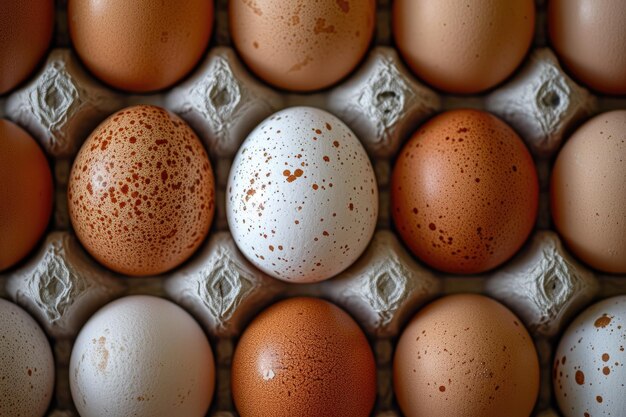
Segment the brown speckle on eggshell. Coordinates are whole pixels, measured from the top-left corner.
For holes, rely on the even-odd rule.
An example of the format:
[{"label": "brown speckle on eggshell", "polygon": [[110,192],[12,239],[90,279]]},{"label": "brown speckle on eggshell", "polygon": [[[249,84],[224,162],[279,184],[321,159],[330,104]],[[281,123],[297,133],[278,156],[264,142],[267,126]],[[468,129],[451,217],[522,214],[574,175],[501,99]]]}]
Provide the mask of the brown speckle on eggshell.
[{"label": "brown speckle on eggshell", "polygon": [[125,109],[111,116],[96,129],[85,142],[74,163],[69,181],[68,204],[73,226],[80,241],[97,260],[114,271],[130,275],[150,275],[165,272],[185,261],[199,246],[207,235],[213,217],[215,192],[213,174],[209,159],[199,139],[188,125],[178,117],[159,107],[142,105]]}]

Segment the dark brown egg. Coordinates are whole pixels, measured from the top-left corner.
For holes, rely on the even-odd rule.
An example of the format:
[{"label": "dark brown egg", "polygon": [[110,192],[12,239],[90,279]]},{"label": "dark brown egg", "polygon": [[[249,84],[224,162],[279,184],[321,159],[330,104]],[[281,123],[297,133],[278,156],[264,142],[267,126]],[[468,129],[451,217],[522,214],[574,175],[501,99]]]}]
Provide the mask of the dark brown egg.
[{"label": "dark brown egg", "polygon": [[70,216],[77,236],[88,251],[100,262],[114,271],[137,276],[158,274],[170,270],[184,261],[195,251],[207,235],[214,214],[214,179],[209,159],[199,139],[188,125],[177,116],[158,107],[141,105],[125,109],[111,116],[94,131],[83,145],[73,165],[69,184],[68,201]]},{"label": "dark brown egg", "polygon": [[502,264],[517,252],[527,238],[535,223],[538,205],[538,181],[533,159],[521,139],[508,125],[489,113],[473,110],[456,110],[441,114],[420,128],[402,150],[395,166],[392,178],[392,213],[397,230],[408,247],[423,261],[433,267],[446,272],[469,274],[484,272]]},{"label": "dark brown egg", "polygon": [[345,312],[333,304],[315,298],[294,298],[276,304],[261,313],[248,327],[241,338],[234,355],[232,369],[232,388],[235,404],[241,417],[284,417],[303,416],[346,417],[368,417],[374,404],[376,389],[376,372],[373,354],[365,336],[355,321]]}]

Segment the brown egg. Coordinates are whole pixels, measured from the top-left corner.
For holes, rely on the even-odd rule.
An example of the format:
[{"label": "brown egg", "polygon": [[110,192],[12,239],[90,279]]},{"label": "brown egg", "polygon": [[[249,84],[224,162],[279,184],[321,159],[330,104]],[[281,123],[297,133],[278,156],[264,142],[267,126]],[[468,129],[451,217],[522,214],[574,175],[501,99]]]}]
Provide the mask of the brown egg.
[{"label": "brown egg", "polygon": [[533,159],[519,136],[506,124],[491,114],[475,110],[456,110],[444,113],[434,118],[419,129],[401,151],[392,175],[392,213],[398,233],[413,253],[430,266],[446,272],[469,274],[484,272],[498,266],[515,254],[526,240],[534,225],[538,206],[538,181]]},{"label": "brown egg", "polygon": [[54,0],[2,0],[0,6],[0,95],[7,93],[27,78],[41,61],[49,46],[53,34],[54,18]]},{"label": "brown egg", "polygon": [[548,5],[549,33],[552,44],[559,57],[567,69],[571,71],[576,78],[593,89],[606,94],[626,94],[626,3],[622,0],[549,0]]},{"label": "brown egg", "polygon": [[462,294],[444,297],[430,304],[418,312],[410,322],[400,338],[396,350],[393,369],[394,392],[405,417],[503,417],[530,417],[539,391],[539,366],[537,354],[532,340],[520,320],[508,309],[492,299],[479,295]]},{"label": "brown egg", "polygon": [[198,62],[204,53],[211,37],[213,21],[213,0],[164,1],[158,2],[151,0],[68,0],[68,15],[70,35],[75,49],[82,61],[96,77],[116,88],[134,92],[148,92],[170,87],[189,73]]},{"label": "brown egg", "polygon": [[34,247],[45,231],[51,215],[53,200],[53,185],[51,171],[47,160],[43,152],[35,140],[25,131],[8,120],[0,119],[0,271],[7,269],[23,259]]},{"label": "brown egg", "polygon": [[237,345],[232,364],[232,389],[234,402],[241,417],[282,417],[304,416],[345,417],[369,417],[374,404],[376,392],[376,371],[373,353],[365,336],[355,321],[345,312],[333,304],[319,299],[309,298],[295,298],[277,303],[264,311],[248,326]]},{"label": "brown egg", "polygon": [[375,0],[321,0],[314,2],[306,0],[229,0],[230,26],[234,44],[244,61],[254,73],[267,82],[279,88],[296,91],[309,91],[321,89],[336,83],[350,73],[362,59],[368,48],[373,35],[376,9]]},{"label": "brown egg", "polygon": [[214,214],[214,178],[209,159],[199,139],[187,124],[175,115],[159,107],[142,105],[127,108],[112,115],[95,130],[83,145],[73,165],[69,181],[68,200],[70,218],[79,240],[97,260],[112,270],[129,275],[139,276],[159,274],[174,268],[192,255],[207,235]]},{"label": "brown egg", "polygon": [[551,178],[551,205],[552,215],[556,228],[571,251],[590,266],[605,272],[622,274],[626,273],[626,110],[603,113],[590,120],[576,131],[566,143],[557,158]]},{"label": "brown egg", "polygon": [[405,60],[418,77],[437,88],[447,92],[467,94],[481,92],[498,84],[509,76],[521,63],[531,44],[534,31],[535,11],[534,0],[394,0],[393,5],[393,31],[396,44]]}]

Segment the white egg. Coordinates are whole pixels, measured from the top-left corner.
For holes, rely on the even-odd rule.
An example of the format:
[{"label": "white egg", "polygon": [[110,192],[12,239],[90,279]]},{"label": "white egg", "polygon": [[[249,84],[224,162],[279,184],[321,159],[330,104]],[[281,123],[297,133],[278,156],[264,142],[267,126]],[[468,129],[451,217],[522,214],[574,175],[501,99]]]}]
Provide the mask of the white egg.
[{"label": "white egg", "polygon": [[0,299],[0,416],[15,417],[40,417],[44,416],[52,397],[55,377],[54,361],[51,348],[45,334],[35,320],[22,309],[13,303]]},{"label": "white egg", "polygon": [[115,301],[102,308],[86,323],[75,342],[70,361],[70,386],[73,400],[81,417],[120,416],[159,417],[183,416],[188,417],[202,417],[208,412],[214,388],[215,368],[212,351],[206,336],[200,327],[190,315],[172,302],[152,296],[130,296]]},{"label": "white egg", "polygon": [[553,372],[553,383],[556,397],[560,408],[565,417],[577,417],[624,416],[626,408],[626,367],[626,296],[618,296],[601,301],[591,306],[576,318],[566,331],[561,340],[555,358]]},{"label": "white egg", "polygon": [[306,107],[295,107],[278,112],[261,123],[247,138],[237,153],[230,172],[226,202],[228,222],[233,238],[244,255],[263,272],[282,280],[300,283],[321,281],[334,276],[352,264],[363,252],[372,238],[378,216],[378,193],[374,172],[365,150],[353,132],[338,118],[322,110]]}]

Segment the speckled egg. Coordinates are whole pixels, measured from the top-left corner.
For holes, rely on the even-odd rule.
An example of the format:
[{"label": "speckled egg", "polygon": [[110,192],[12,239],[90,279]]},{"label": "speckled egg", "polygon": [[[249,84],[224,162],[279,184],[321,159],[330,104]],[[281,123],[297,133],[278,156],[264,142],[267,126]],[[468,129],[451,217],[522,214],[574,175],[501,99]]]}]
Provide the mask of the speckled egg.
[{"label": "speckled egg", "polygon": [[50,345],[46,336],[35,320],[28,315],[25,311],[13,303],[0,299],[0,416],[7,417],[41,417],[45,415],[53,393],[55,377],[54,359]]},{"label": "speckled egg", "polygon": [[138,417],[202,417],[207,414],[213,395],[215,379],[215,367],[213,355],[208,339],[196,321],[184,310],[172,302],[153,296],[129,296],[110,303],[97,312],[82,328],[74,344],[69,365],[69,380],[73,401],[81,417],[133,416]]},{"label": "speckled egg", "polygon": [[297,91],[310,91],[328,87],[348,75],[359,63],[368,49],[374,32],[376,5],[375,0],[319,0],[315,1],[301,0],[229,0],[230,26],[233,42],[243,60],[254,73],[267,82],[279,88]]},{"label": "speckled egg", "polygon": [[348,127],[336,117],[322,110],[306,107],[294,107],[279,112],[264,121],[250,134],[237,153],[229,176],[226,207],[229,226],[234,239],[242,253],[257,267],[268,274],[282,280],[298,283],[315,282],[333,277],[353,263],[366,248],[374,232],[378,211],[378,196],[376,180],[369,158],[358,139]]},{"label": "speckled egg", "polygon": [[376,368],[373,354],[366,337],[355,321],[343,310],[326,301],[312,298],[295,298],[277,303],[264,311],[247,327],[237,346],[232,363],[232,386],[233,398],[240,417],[282,417],[305,416],[343,417],[367,417],[371,413],[376,395]]},{"label": "speckled egg", "polygon": [[539,391],[539,362],[532,339],[519,319],[509,310],[498,302],[480,295],[459,294],[442,298],[430,304],[418,312],[401,335],[396,350],[393,367],[394,389],[399,405],[405,417],[530,417]]},{"label": "speckled egg", "polygon": [[626,381],[626,351],[626,296],[619,296],[604,300],[593,305],[578,316],[564,333],[557,349],[553,367],[553,385],[556,398],[561,411],[565,417],[610,417],[623,416],[626,409],[626,397],[624,393]]},{"label": "speckled egg", "polygon": [[558,155],[552,172],[550,196],[551,200],[551,213],[556,228],[570,250],[582,260],[594,268],[611,273],[626,274],[626,109],[601,114],[591,119],[578,129],[568,140]]},{"label": "speckled egg", "polygon": [[454,110],[439,115],[421,127],[404,147],[398,158],[392,175],[391,192],[392,215],[398,232],[411,251],[427,264],[445,272],[467,274],[481,273],[496,267],[511,258],[524,243],[534,226],[538,207],[538,179],[533,159],[521,139],[508,125],[489,113],[475,110]]},{"label": "speckled egg", "polygon": [[138,276],[159,274],[174,268],[192,255],[206,237],[213,217],[215,188],[212,169],[205,149],[191,128],[177,116],[159,107],[140,105],[119,111],[103,122],[90,136],[80,150],[71,171],[68,193],[69,214],[77,236],[89,253],[108,268],[124,274]]}]

